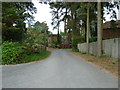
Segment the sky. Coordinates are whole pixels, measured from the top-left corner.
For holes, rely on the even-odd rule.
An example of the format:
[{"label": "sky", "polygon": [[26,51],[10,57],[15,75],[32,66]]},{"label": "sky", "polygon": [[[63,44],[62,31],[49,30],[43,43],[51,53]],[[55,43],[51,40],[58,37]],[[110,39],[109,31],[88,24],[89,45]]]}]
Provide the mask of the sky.
[{"label": "sky", "polygon": [[[41,4],[37,1],[39,0],[34,0],[32,1],[37,9],[37,13],[33,15],[35,17],[35,21],[43,22],[46,21],[49,28],[49,32],[50,30],[53,34],[57,34],[57,30],[53,30],[53,28],[51,24],[52,20],[51,21],[52,17],[52,14],[50,13],[51,11],[49,4]],[[61,23],[60,26],[60,31],[64,31],[64,23]],[[106,21],[110,21],[110,15],[105,14]],[[117,16],[118,18],[118,13],[117,9],[115,9],[117,12]],[[120,11],[119,12],[120,14]],[[120,19],[120,18],[119,17],[119,19]]]},{"label": "sky", "polygon": [[[34,0],[33,2],[35,6],[37,9],[37,13],[32,15],[36,18],[34,18],[36,22],[37,21],[42,22],[46,21],[49,28],[49,32],[50,30],[53,34],[57,34],[57,30],[53,30],[53,28],[51,24],[52,20],[51,21],[52,17],[52,14],[50,13],[51,11],[49,4],[42,4],[38,3],[38,0]],[[64,26],[63,22],[60,26],[60,30],[63,31],[64,31]]]}]

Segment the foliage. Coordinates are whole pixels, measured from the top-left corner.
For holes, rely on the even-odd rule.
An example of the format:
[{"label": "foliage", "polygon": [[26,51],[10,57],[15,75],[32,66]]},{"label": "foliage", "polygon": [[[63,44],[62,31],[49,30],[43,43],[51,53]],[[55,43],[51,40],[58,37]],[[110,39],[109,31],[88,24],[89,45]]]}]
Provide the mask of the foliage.
[{"label": "foliage", "polygon": [[73,52],[78,52],[80,51],[76,48],[77,49],[72,49]]},{"label": "foliage", "polygon": [[[88,39],[90,40],[88,41],[92,42],[96,42],[97,40],[97,36],[94,36]],[[102,38],[102,40],[105,40],[105,38]]]},{"label": "foliage", "polygon": [[97,37],[95,36],[88,39],[90,40],[88,41],[92,42],[96,42],[97,41]]},{"label": "foliage", "polygon": [[85,42],[85,38],[82,36],[74,36],[73,40],[72,41],[72,45],[73,49],[77,49],[77,44],[80,43],[84,43]]},{"label": "foliage", "polygon": [[10,64],[21,63],[21,60],[23,57],[25,47],[20,45],[19,43],[15,42],[7,42],[7,41],[3,43],[2,46],[2,64]]},{"label": "foliage", "polygon": [[7,64],[12,64],[27,63],[28,62],[40,60],[46,58],[50,55],[50,51],[46,51],[42,48],[44,47],[41,48],[43,49],[42,52],[40,48],[41,53],[32,53],[28,55],[27,52],[29,52],[25,49],[29,49],[27,47],[23,46],[20,44],[16,42],[4,42],[2,45],[2,63],[0,63],[4,65]]},{"label": "foliage", "polygon": [[56,47],[57,45],[57,41],[53,41],[51,45],[51,47]]},{"label": "foliage", "polygon": [[110,25],[113,31],[114,29],[114,32],[117,28],[117,25],[115,21],[113,20],[111,20]]},{"label": "foliage", "polygon": [[39,32],[44,33],[46,32],[47,34],[48,30],[48,27],[46,22],[39,23],[41,22],[37,21],[33,26],[34,31],[35,30],[38,30]]},{"label": "foliage", "polygon": [[24,34],[26,31],[26,26],[25,21],[28,20],[29,20],[29,22],[33,20],[33,16],[32,15],[35,11],[36,13],[36,8],[35,8],[33,3],[29,2],[3,2],[2,5],[2,29],[3,31],[2,32],[3,40],[5,41],[9,40],[10,41],[21,41],[24,36]]},{"label": "foliage", "polygon": [[60,35],[63,36],[70,35],[68,33],[60,32]]},{"label": "foliage", "polygon": [[[77,47],[76,46],[78,42],[75,40],[79,40],[74,36],[81,36],[79,35],[86,37],[88,35],[87,33],[87,29],[90,30],[90,33],[88,33],[92,36],[96,36],[97,34],[97,16],[98,12],[96,6],[97,8],[97,2],[78,2],[80,3],[76,2],[53,2],[49,4],[51,5],[50,6],[52,10],[53,20],[52,25],[53,25],[56,27],[54,28],[59,27],[59,23],[62,21],[63,21],[65,26],[64,29],[65,31],[64,32],[69,34],[69,32],[72,32],[72,39],[73,39],[72,41],[73,49]],[[116,13],[114,9],[115,8],[119,9],[118,2],[105,2],[100,6],[102,6],[101,13],[102,14],[100,18],[103,20],[105,18],[103,17],[106,11],[107,11],[107,14],[110,14],[111,18],[116,18]],[[93,37],[91,39],[90,37],[90,42],[95,41],[97,40],[95,39],[97,38]],[[83,28],[85,29],[82,29],[80,32],[80,28]],[[88,10],[89,12],[89,13],[87,12]],[[89,18],[86,17],[88,16]],[[58,18],[59,16],[59,20]],[[89,27],[86,27],[87,26]]]},{"label": "foliage", "polygon": [[38,35],[38,33],[31,30],[28,30],[30,31],[26,34],[26,38],[23,42],[23,46],[24,45],[28,48],[26,50],[28,54],[30,54],[34,53],[34,49],[37,48],[41,48],[39,47],[43,45],[42,44],[46,41],[44,41],[44,36],[42,35]]},{"label": "foliage", "polygon": [[48,4],[50,5],[50,7],[52,10],[52,12],[51,12],[53,16],[52,19],[52,23],[50,24],[54,25],[53,29],[57,29],[57,26],[59,29],[59,26],[60,22],[61,22],[59,18],[60,18],[59,11],[60,13],[60,8],[62,5],[61,4],[63,3],[59,2],[52,2]]},{"label": "foliage", "polygon": [[33,62],[31,61],[36,61],[47,58],[51,53],[50,51],[45,51],[40,54],[36,54],[24,55],[26,56],[22,59],[22,63]]},{"label": "foliage", "polygon": [[[41,47],[42,46],[45,50],[44,46],[48,45],[47,44],[47,35],[48,25],[47,27],[46,23],[41,22],[43,23],[37,22],[36,22],[34,26],[32,27],[34,28],[28,28],[27,32],[25,36],[25,38],[23,42],[24,45],[27,46],[27,49],[29,53],[27,54],[30,54],[34,52],[34,51],[36,47],[38,51]],[[39,50],[38,52],[40,52]]]}]

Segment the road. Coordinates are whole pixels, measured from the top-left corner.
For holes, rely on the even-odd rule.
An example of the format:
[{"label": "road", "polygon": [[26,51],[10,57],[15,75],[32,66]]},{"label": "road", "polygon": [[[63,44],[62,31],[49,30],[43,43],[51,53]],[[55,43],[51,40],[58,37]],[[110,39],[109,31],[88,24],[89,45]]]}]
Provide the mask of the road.
[{"label": "road", "polygon": [[53,49],[52,52],[51,56],[46,59],[41,61],[24,64],[15,65],[3,66],[2,69],[2,84],[3,88],[117,88],[118,86],[118,80],[117,78],[113,78],[111,75],[88,63],[78,57],[73,56],[67,52],[70,50],[60,49]]}]

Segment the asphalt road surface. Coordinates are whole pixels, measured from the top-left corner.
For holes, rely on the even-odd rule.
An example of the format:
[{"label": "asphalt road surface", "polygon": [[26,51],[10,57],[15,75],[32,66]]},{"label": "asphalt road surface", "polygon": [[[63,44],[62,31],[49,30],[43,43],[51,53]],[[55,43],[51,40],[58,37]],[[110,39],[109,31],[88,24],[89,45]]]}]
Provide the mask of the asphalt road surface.
[{"label": "asphalt road surface", "polygon": [[88,63],[83,60],[68,53],[69,50],[57,49],[53,50],[51,56],[46,59],[41,61],[24,64],[15,65],[3,66],[2,69],[2,87],[5,88],[118,88],[118,80],[117,78],[113,78],[111,75]]}]

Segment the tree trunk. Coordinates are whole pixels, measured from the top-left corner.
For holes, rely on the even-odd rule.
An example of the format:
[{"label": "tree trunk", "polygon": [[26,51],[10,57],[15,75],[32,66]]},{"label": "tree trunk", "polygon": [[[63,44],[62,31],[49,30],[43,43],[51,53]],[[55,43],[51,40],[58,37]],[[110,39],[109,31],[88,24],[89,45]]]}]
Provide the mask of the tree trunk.
[{"label": "tree trunk", "polygon": [[58,29],[57,40],[57,44],[60,44],[60,38],[59,27],[59,21],[58,23]]},{"label": "tree trunk", "polygon": [[[65,18],[64,23],[64,33],[67,33],[67,17]],[[66,16],[67,16],[67,7],[66,9],[66,13],[65,11]]]},{"label": "tree trunk", "polygon": [[97,30],[98,28],[97,37],[97,43],[98,41],[97,48],[97,56],[101,56],[102,54],[102,26],[101,13],[101,2],[98,2],[97,5],[98,12],[98,16],[97,19],[98,17],[97,24]]},{"label": "tree trunk", "polygon": [[87,45],[87,55],[89,52],[89,37],[90,33],[89,35],[90,30],[90,26],[89,23],[90,25],[89,20],[89,5],[87,8],[87,36],[86,34],[87,38],[86,37]]},{"label": "tree trunk", "polygon": [[59,31],[59,14],[58,16],[59,13],[57,9],[57,15],[58,25],[58,29],[57,40],[57,44],[61,43],[60,42]]},{"label": "tree trunk", "polygon": [[64,33],[66,33],[66,18],[64,21]]}]

